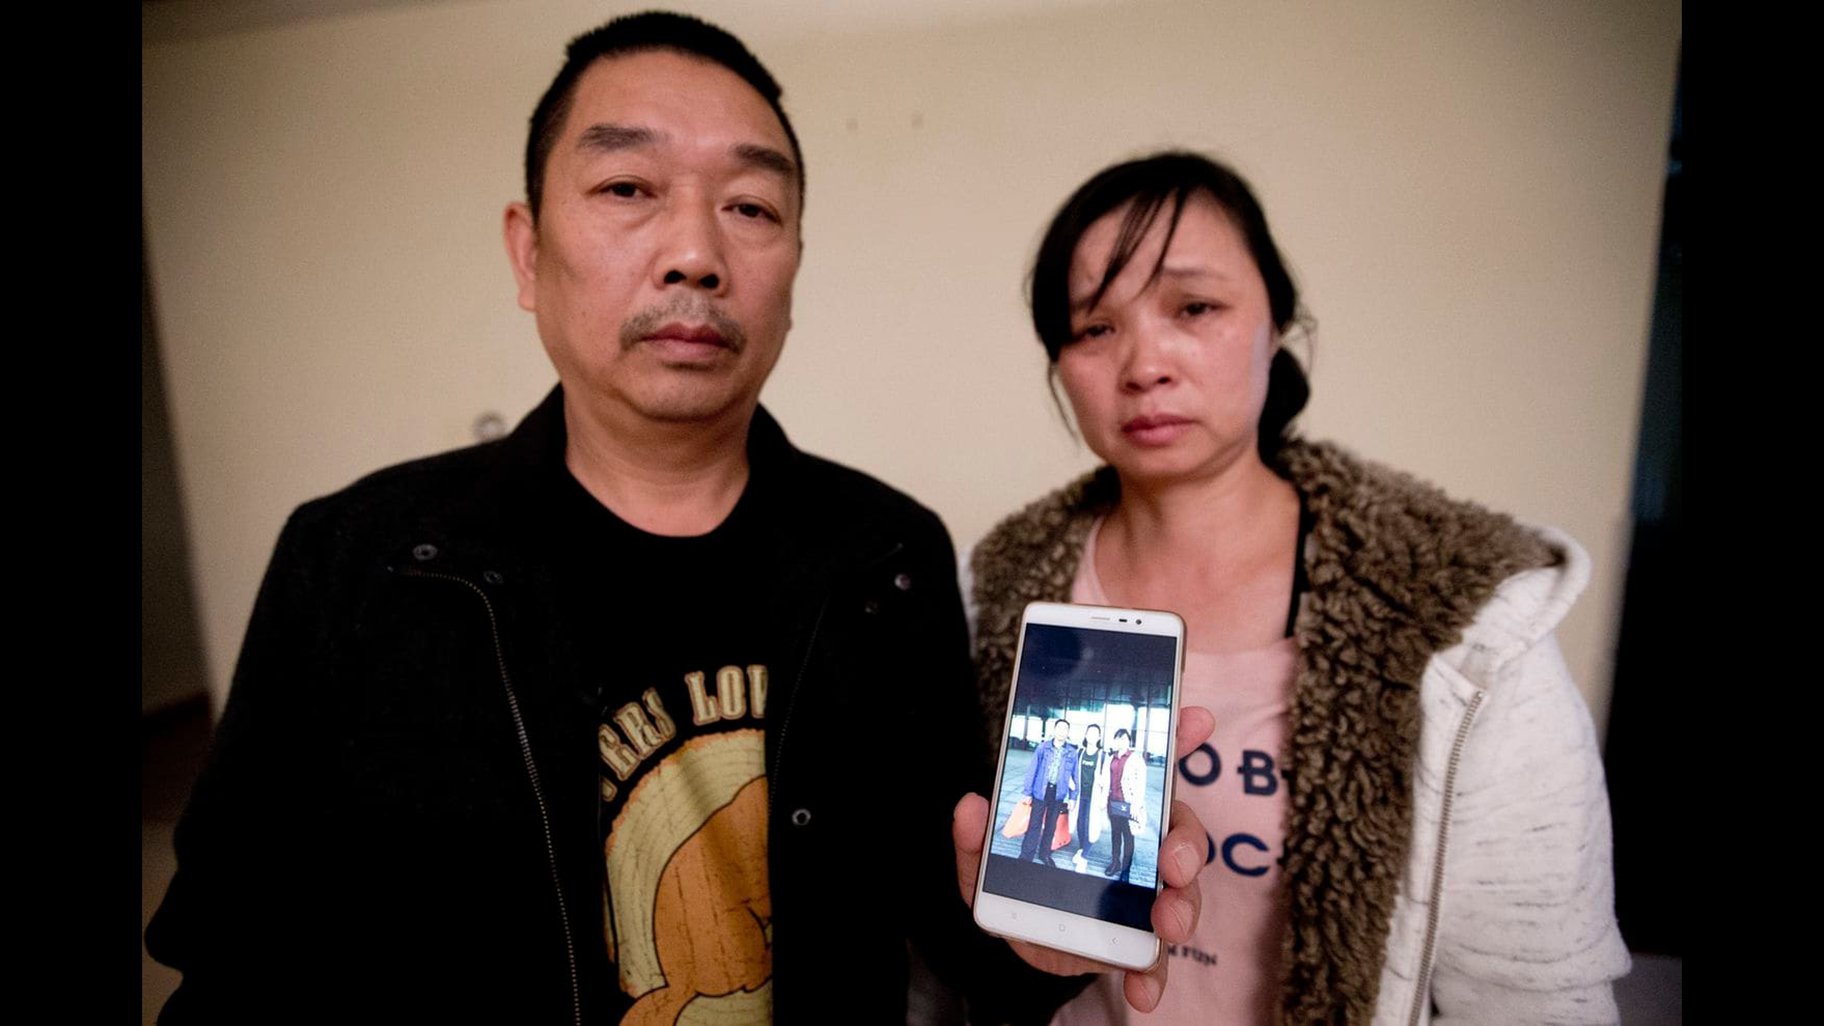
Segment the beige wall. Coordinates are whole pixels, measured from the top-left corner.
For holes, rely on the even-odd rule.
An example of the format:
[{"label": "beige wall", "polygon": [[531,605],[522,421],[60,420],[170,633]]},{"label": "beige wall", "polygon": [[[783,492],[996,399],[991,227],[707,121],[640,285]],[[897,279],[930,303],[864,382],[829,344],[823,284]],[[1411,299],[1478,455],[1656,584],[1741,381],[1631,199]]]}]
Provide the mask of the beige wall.
[{"label": "beige wall", "polygon": [[[1080,179],[1112,160],[1171,144],[1224,154],[1255,181],[1319,326],[1309,430],[1433,479],[1455,493],[1571,531],[1594,556],[1595,580],[1560,636],[1600,724],[1606,716],[1662,180],[1680,27],[1677,2],[1314,2],[842,5],[796,2],[690,5],[747,38],[781,80],[807,155],[810,189],[795,330],[765,398],[800,445],[872,471],[936,507],[964,547],[1006,512],[1092,463],[1057,424],[1021,304],[1021,280],[1042,223]],[[528,317],[518,310],[497,233],[502,204],[517,196],[524,122],[571,36],[620,9],[608,5],[484,0],[381,8],[252,29],[150,36],[144,51],[144,187],[152,264],[211,675],[219,702],[267,555],[289,508],[385,463],[461,445],[484,410],[516,420],[554,381]]]}]

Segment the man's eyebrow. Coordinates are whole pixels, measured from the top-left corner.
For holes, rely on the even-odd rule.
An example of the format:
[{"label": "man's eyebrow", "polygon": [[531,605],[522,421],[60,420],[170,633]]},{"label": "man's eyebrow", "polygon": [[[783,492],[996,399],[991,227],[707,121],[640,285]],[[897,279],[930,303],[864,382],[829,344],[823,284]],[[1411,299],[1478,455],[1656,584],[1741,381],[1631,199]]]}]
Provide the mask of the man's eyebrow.
[{"label": "man's eyebrow", "polygon": [[[582,132],[577,141],[577,149],[606,153],[655,145],[668,139],[665,134],[646,127],[604,122],[593,125]],[[730,147],[730,152],[741,164],[774,173],[790,181],[798,181],[797,163],[780,150],[757,143],[739,143]]]},{"label": "man's eyebrow", "polygon": [[577,149],[608,152],[653,145],[661,140],[661,135],[650,128],[609,123],[598,123],[583,131],[577,142]]},{"label": "man's eyebrow", "polygon": [[785,154],[771,147],[752,143],[743,143],[732,146],[730,151],[743,164],[776,173],[790,181],[795,181],[799,178],[797,164]]}]

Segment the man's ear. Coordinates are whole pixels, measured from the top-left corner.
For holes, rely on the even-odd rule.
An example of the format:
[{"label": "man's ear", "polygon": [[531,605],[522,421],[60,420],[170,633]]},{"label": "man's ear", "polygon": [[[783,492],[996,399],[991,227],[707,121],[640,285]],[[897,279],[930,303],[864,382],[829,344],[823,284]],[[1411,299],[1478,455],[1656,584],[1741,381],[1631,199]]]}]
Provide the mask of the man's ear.
[{"label": "man's ear", "polygon": [[537,230],[533,214],[525,202],[515,202],[508,205],[504,213],[503,226],[504,243],[518,287],[518,304],[526,311],[536,311]]}]

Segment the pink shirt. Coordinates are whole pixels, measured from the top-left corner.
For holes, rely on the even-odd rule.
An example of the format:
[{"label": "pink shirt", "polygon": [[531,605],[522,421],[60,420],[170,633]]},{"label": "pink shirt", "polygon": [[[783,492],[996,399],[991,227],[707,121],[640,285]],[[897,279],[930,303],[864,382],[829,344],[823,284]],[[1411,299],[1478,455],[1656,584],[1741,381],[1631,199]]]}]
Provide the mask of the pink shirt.
[{"label": "pink shirt", "polygon": [[[1210,861],[1199,876],[1203,902],[1198,931],[1189,944],[1165,946],[1171,962],[1165,994],[1153,1014],[1136,1013],[1126,1003],[1119,974],[1105,974],[1055,1016],[1053,1026],[1083,1026],[1135,1022],[1207,1026],[1270,1022],[1278,1000],[1277,983],[1286,914],[1281,865],[1287,801],[1279,769],[1296,666],[1296,647],[1290,637],[1260,649],[1231,653],[1199,652],[1193,637],[1187,639],[1183,705],[1202,705],[1213,712],[1217,727],[1204,747],[1180,755],[1174,795],[1195,810],[1210,836]],[[1110,604],[1095,572],[1095,547],[1101,524],[1099,519],[1089,534],[1071,593],[1073,603]]]}]

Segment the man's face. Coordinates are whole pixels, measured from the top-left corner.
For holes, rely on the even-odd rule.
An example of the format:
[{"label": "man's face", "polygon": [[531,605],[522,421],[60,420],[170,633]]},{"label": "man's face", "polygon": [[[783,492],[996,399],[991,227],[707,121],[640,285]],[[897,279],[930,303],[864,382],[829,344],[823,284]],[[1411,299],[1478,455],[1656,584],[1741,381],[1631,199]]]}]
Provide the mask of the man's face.
[{"label": "man's face", "polygon": [[643,422],[746,423],[790,326],[791,291],[800,256],[798,173],[784,129],[764,99],[734,73],[712,62],[664,50],[600,59],[583,73],[546,168],[542,206],[536,225],[524,203],[507,210],[506,235],[522,307],[535,313],[539,334],[572,403],[611,425]]},{"label": "man's face", "polygon": [[1059,720],[1053,723],[1052,736],[1053,745],[1062,745],[1068,738],[1069,727],[1067,721]]}]

